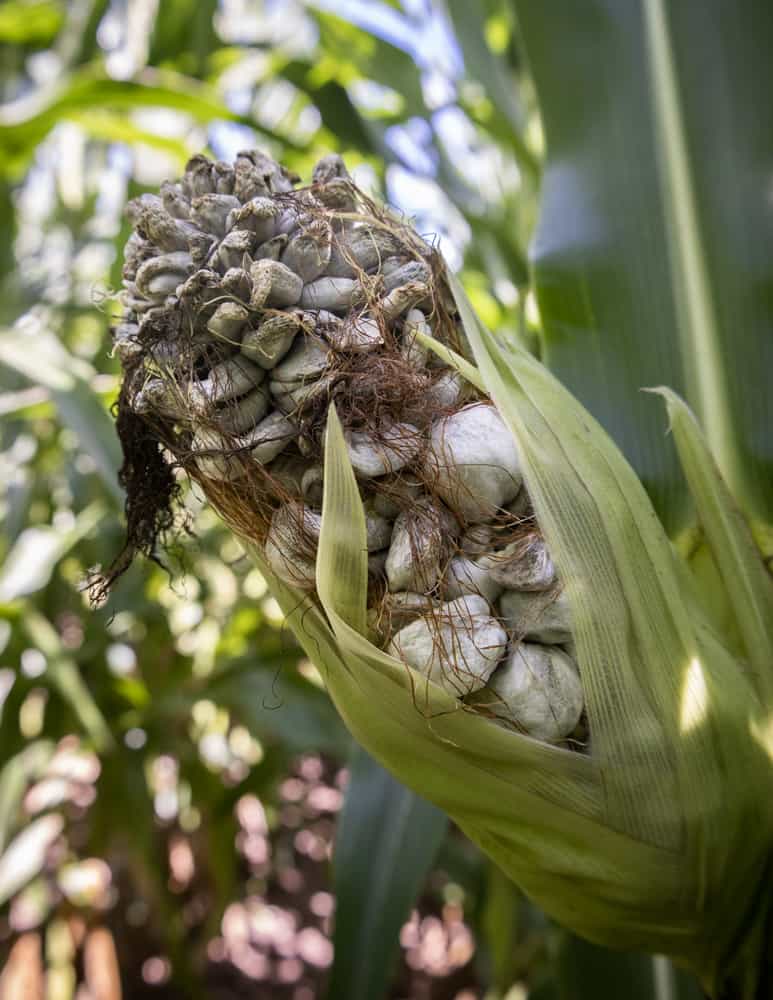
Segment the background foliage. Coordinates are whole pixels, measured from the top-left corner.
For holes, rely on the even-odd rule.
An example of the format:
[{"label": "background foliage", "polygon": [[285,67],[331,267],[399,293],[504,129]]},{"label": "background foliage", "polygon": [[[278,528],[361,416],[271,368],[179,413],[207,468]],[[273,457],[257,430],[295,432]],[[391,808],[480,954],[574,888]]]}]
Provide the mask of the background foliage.
[{"label": "background foliage", "polygon": [[[528,281],[527,246],[535,228],[544,150],[534,90],[516,36],[514,6],[504,0],[388,2],[260,0],[5,0],[0,3],[0,291],[0,516],[0,884],[3,997],[34,997],[44,971],[51,997],[110,998],[128,996],[333,998],[557,998],[691,995],[692,988],[664,960],[606,954],[553,928],[438,812],[403,789],[351,745],[310,662],[302,660],[262,579],[194,491],[186,495],[187,523],[167,568],[145,563],[128,572],[106,608],[90,610],[79,585],[89,567],[109,561],[121,543],[120,459],[108,407],[116,396],[118,364],[109,354],[109,325],[117,314],[125,199],[179,174],[188,156],[203,148],[227,160],[242,148],[261,145],[304,177],[323,152],[341,150],[362,187],[404,209],[427,238],[437,240],[486,325],[571,369],[567,328],[540,322]],[[675,524],[685,522],[666,459],[652,474],[652,493]],[[584,391],[595,394],[608,344],[600,337]],[[547,43],[551,30],[523,3],[522,27]],[[542,243],[541,274],[566,263]]]}]

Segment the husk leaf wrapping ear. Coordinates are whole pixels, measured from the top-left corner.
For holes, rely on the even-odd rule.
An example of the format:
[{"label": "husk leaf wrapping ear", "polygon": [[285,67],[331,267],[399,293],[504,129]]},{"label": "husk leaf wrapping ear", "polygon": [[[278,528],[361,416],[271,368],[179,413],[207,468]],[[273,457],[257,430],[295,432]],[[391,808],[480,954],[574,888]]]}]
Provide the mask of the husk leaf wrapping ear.
[{"label": "husk leaf wrapping ear", "polygon": [[[465,710],[438,687],[368,641],[365,632],[365,583],[367,572],[364,513],[340,426],[331,408],[326,437],[324,507],[317,565],[317,588],[327,619],[274,579],[271,584],[308,654],[319,664],[333,700],[354,736],[402,781],[442,807],[542,908],[579,933],[605,945],[663,952],[692,968],[712,992],[742,939],[753,940],[760,879],[773,843],[773,808],[769,794],[770,756],[749,734],[764,722],[763,705],[742,666],[728,653],[685,591],[685,575],[639,481],[602,428],[540,364],[523,352],[502,347],[478,321],[457,284],[453,289],[479,369],[460,363],[462,372],[485,385],[518,443],[534,507],[568,591],[592,735],[591,755],[583,756],[505,730]],[[727,921],[729,913],[744,914],[737,926]]]}]

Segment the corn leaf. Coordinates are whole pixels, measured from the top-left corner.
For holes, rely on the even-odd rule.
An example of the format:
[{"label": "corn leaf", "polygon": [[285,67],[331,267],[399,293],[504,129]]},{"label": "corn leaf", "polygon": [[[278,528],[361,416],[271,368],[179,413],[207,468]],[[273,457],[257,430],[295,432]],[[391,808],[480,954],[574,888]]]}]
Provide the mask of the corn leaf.
[{"label": "corn leaf", "polygon": [[624,996],[629,1000],[669,1000],[655,989],[654,971],[652,959],[644,955],[608,951],[565,932],[560,938],[555,961],[555,966],[559,996],[563,1000],[612,1000]]},{"label": "corn leaf", "polygon": [[308,96],[318,110],[324,122],[341,145],[358,150],[366,155],[386,152],[381,143],[375,140],[375,130],[370,122],[363,117],[340,82],[334,78],[319,80],[313,64],[299,60],[278,61],[277,72]]},{"label": "corn leaf", "polygon": [[[96,112],[129,112],[141,107],[163,107],[187,114],[196,120],[208,123],[215,119],[239,122],[273,138],[273,134],[250,117],[232,112],[221,100],[217,92],[207,85],[169,70],[161,71],[146,67],[136,80],[115,80],[106,75],[98,65],[82,67],[51,90],[42,90],[0,109],[0,170],[14,171],[25,162],[33,149],[59,121]],[[292,148],[298,145],[284,137],[282,143]]]},{"label": "corn leaf", "polygon": [[770,455],[773,400],[767,386],[773,360],[768,287],[773,248],[767,179],[773,167],[773,136],[767,125],[767,95],[773,85],[773,20],[766,0],[727,5],[720,0],[689,0],[676,4],[647,0],[613,3],[608,0],[513,0],[527,57],[537,87],[547,146],[540,218],[531,252],[544,335],[544,361],[614,437],[642,480],[671,533],[685,523],[689,498],[672,443],[663,440],[660,416],[640,388],[667,384],[694,409],[727,484],[746,514],[768,526],[773,520],[773,463]]},{"label": "corn leaf", "polygon": [[29,782],[41,773],[53,754],[54,748],[53,744],[46,740],[34,740],[26,745],[24,749],[7,761],[0,772],[0,853],[4,850],[9,834],[16,824],[21,803]]},{"label": "corn leaf", "polygon": [[97,751],[106,751],[113,746],[113,737],[105,716],[86,684],[75,660],[67,653],[55,628],[48,619],[30,606],[26,608],[22,623],[24,630],[30,639],[47,659],[46,677],[68,705],[90,739]]},{"label": "corn leaf", "polygon": [[187,73],[200,78],[206,75],[211,54],[218,48],[218,39],[213,21],[217,8],[217,0],[166,0],[159,8],[154,20],[149,56],[150,63],[156,65],[172,63]]},{"label": "corn leaf", "polygon": [[539,167],[536,159],[524,140],[526,118],[514,81],[510,76],[504,60],[490,49],[483,32],[484,25],[480,9],[464,0],[448,0],[447,6],[464,59],[466,74],[480,83],[484,89],[486,97],[492,104],[494,120],[486,123],[503,144],[511,148],[520,166],[535,180],[539,173]]},{"label": "corn leaf", "polygon": [[31,594],[46,586],[58,562],[68,552],[102,520],[107,509],[100,501],[96,501],[78,514],[73,525],[66,530],[58,529],[52,525],[32,526],[21,532],[7,556],[4,564],[0,569],[0,602],[6,603]]},{"label": "corn leaf", "polygon": [[64,20],[63,5],[52,0],[33,0],[33,2],[22,2],[22,0],[4,0],[0,5],[0,43],[10,45],[42,47],[52,42],[61,28]]},{"label": "corn leaf", "polygon": [[276,675],[277,663],[269,660],[269,669],[261,669],[254,662],[250,669],[229,670],[210,680],[202,691],[197,689],[191,697],[191,701],[205,696],[226,707],[254,733],[260,737],[267,734],[279,740],[290,751],[297,754],[315,751],[331,754],[337,758],[346,758],[352,743],[325,693],[307,682],[298,682],[291,671],[283,671],[278,680]]},{"label": "corn leaf", "polygon": [[336,898],[335,957],[327,994],[330,1000],[379,1000],[387,991],[399,947],[399,932],[426,878],[448,825],[447,817],[438,809],[402,785],[360,748],[351,756],[345,804],[337,823],[334,853],[334,882]]},{"label": "corn leaf", "polygon": [[113,423],[104,405],[89,383],[95,372],[88,363],[71,355],[51,331],[39,330],[31,337],[13,328],[0,330],[0,362],[36,384],[46,387],[58,409],[62,422],[78,435],[81,446],[92,458],[109,494],[117,504],[123,505],[123,492],[118,482],[118,472],[121,462],[120,448]]},{"label": "corn leaf", "polygon": [[719,472],[695,418],[684,402],[668,389],[659,389],[665,400],[676,445],[699,516],[735,616],[744,645],[746,657],[752,668],[753,682],[764,703],[773,708],[773,582],[748,527]]},{"label": "corn leaf", "polygon": [[[403,113],[405,117],[426,114],[419,69],[412,56],[390,40],[390,32],[384,29],[383,17],[372,17],[367,5],[362,5],[359,12],[351,5],[346,19],[322,9],[322,4],[312,4],[320,34],[320,45],[325,52],[333,54],[326,71],[335,70],[335,75],[344,83],[358,78],[370,80],[397,93],[404,104]],[[410,31],[409,23],[403,22],[403,29]],[[357,26],[356,21],[360,21],[362,26]],[[319,66],[320,75],[324,69]]]},{"label": "corn leaf", "polygon": [[506,878],[497,866],[490,863],[487,867],[485,901],[480,920],[490,973],[491,985],[498,995],[504,996],[512,983],[521,978],[523,958],[519,953],[519,936],[524,934],[522,912],[527,904],[514,884]]}]

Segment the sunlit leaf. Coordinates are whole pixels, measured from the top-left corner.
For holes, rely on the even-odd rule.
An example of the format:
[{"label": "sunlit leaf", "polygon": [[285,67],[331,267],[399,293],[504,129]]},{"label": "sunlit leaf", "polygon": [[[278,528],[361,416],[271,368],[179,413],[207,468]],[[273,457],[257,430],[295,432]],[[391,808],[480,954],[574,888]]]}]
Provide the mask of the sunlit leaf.
[{"label": "sunlit leaf", "polygon": [[344,87],[335,79],[330,79],[319,82],[314,79],[311,65],[297,60],[277,64],[277,72],[309,97],[320,113],[323,122],[341,144],[367,154],[383,152],[374,136],[374,130],[362,116],[352,101]]},{"label": "sunlit leaf", "polygon": [[49,331],[39,330],[32,335],[23,334],[16,329],[0,330],[0,362],[21,374],[26,378],[47,388],[60,413],[62,421],[79,436],[81,447],[92,457],[109,493],[117,503],[123,504],[123,493],[118,483],[117,473],[121,463],[120,450],[113,422],[99,397],[91,387],[90,380],[94,373],[89,363],[71,356],[58,339]]},{"label": "sunlit leaf", "polygon": [[18,818],[18,810],[29,782],[39,775],[53,753],[53,744],[44,740],[36,740],[31,742],[19,753],[7,761],[0,772],[0,852],[2,852],[8,840],[8,836]]},{"label": "sunlit leaf", "polygon": [[208,59],[217,46],[217,37],[214,30],[213,19],[218,7],[217,0],[167,0],[159,6],[154,22],[149,55],[150,64],[161,65],[167,62],[173,63],[176,68],[200,77],[206,74]]},{"label": "sunlit leaf", "polygon": [[320,43],[324,51],[332,54],[342,68],[352,64],[362,78],[373,81],[397,93],[404,103],[403,115],[407,117],[426,114],[419,71],[412,57],[385,37],[379,37],[333,14],[317,10],[316,17],[320,32]]},{"label": "sunlit leaf", "polygon": [[518,93],[515,79],[509,75],[503,60],[492,52],[485,38],[483,21],[479,7],[464,0],[447,0],[448,8],[463,55],[467,74],[482,85],[486,98],[491,101],[498,119],[496,133],[504,145],[510,147],[520,166],[535,179],[540,170],[536,158],[525,142],[524,135],[526,124],[526,118]]},{"label": "sunlit leaf", "polygon": [[41,871],[49,848],[60,834],[64,826],[64,819],[59,814],[49,814],[32,821],[11,841],[0,858],[0,905],[8,899]]},{"label": "sunlit leaf", "polygon": [[0,570],[0,602],[10,602],[20,597],[29,595],[42,588],[48,583],[56,565],[62,557],[100,522],[106,513],[105,507],[97,501],[78,514],[71,528],[63,530],[50,526],[31,526],[20,534]]},{"label": "sunlit leaf", "polygon": [[680,458],[698,514],[734,613],[744,645],[745,656],[752,668],[753,681],[765,703],[773,707],[773,580],[752,537],[750,530],[721,476],[694,416],[686,405],[672,391],[661,389],[667,407],[670,423]]},{"label": "sunlit leaf", "polygon": [[[271,134],[251,118],[230,111],[214,90],[207,85],[169,70],[144,69],[135,80],[116,80],[106,76],[99,68],[88,67],[78,71],[50,91],[38,92],[0,108],[0,168],[14,169],[26,160],[34,146],[42,140],[56,123],[88,111],[128,111],[145,107],[160,107],[179,111],[207,124],[217,119],[240,122],[266,134]],[[295,145],[290,139],[283,138],[284,145]]]},{"label": "sunlit leaf", "polygon": [[0,4],[0,42],[11,45],[20,45],[43,46],[50,43],[56,36],[62,26],[64,18],[64,4],[51,0],[6,0]]},{"label": "sunlit leaf", "polygon": [[134,145],[141,145],[161,151],[175,158],[181,170],[191,153],[183,142],[178,139],[154,133],[136,126],[126,114],[119,114],[98,108],[73,112],[68,115],[68,120],[80,125],[90,136],[110,142],[121,142]]},{"label": "sunlit leaf", "polygon": [[327,696],[309,683],[298,683],[286,678],[276,664],[265,670],[255,669],[227,672],[212,681],[198,696],[208,698],[232,710],[235,717],[256,734],[269,733],[279,738],[289,751],[297,753],[316,751],[329,753],[342,760],[349,751],[350,739]]}]

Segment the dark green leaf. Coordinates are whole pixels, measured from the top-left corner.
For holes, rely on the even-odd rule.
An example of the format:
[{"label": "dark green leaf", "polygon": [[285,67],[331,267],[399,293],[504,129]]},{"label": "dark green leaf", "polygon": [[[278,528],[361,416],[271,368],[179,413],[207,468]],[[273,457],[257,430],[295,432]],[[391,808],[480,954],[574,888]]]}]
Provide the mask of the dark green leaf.
[{"label": "dark green leaf", "polygon": [[437,850],[447,830],[448,820],[444,813],[402,785],[360,748],[352,756],[345,806],[338,822],[334,859],[334,877],[336,896],[335,958],[327,995],[330,1000],[378,1000],[386,994],[399,943],[399,932],[428,874]]},{"label": "dark green leaf", "polygon": [[623,996],[628,1000],[700,1000],[704,995],[696,980],[687,974],[675,969],[671,962],[663,956],[650,956],[629,952],[612,951],[583,940],[567,932],[561,932],[554,968],[558,1000],[616,1000]]},{"label": "dark green leaf", "polygon": [[[0,227],[5,235],[0,251],[0,289],[2,287],[15,264],[15,257],[13,251],[16,227],[16,219],[11,187],[6,178],[0,177]],[[6,306],[0,306],[0,322],[10,321],[12,317],[6,314]]]},{"label": "dark green leaf", "polygon": [[519,910],[522,897],[515,884],[504,875],[501,870],[492,864],[489,866],[485,908],[483,914],[483,929],[485,933],[485,944],[489,953],[491,965],[491,978],[494,989],[503,996],[515,981],[518,969],[518,957],[516,951],[516,944],[519,928]]},{"label": "dark green leaf", "polygon": [[96,36],[99,26],[110,4],[110,0],[71,0],[68,4],[68,17],[57,41],[57,51],[67,66],[81,66],[102,53]]},{"label": "dark green leaf", "polygon": [[360,77],[370,80],[398,93],[404,102],[403,117],[427,114],[423,98],[420,74],[416,63],[409,54],[386,40],[369,33],[339,17],[326,13],[316,12],[320,33],[320,44],[323,50],[341,66],[340,74],[346,78],[353,66]]},{"label": "dark green leaf", "polygon": [[339,142],[345,147],[356,149],[365,154],[381,152],[367,123],[351,100],[346,90],[338,81],[331,79],[321,83],[316,83],[310,64],[295,60],[286,63],[277,68],[281,75],[309,97],[320,113],[323,122]]},{"label": "dark green leaf", "polygon": [[655,993],[653,961],[649,956],[625,952],[614,952],[592,944],[566,932],[562,935],[557,955],[556,966],[560,1000],[616,1000],[624,995],[627,1000],[666,1000]]},{"label": "dark green leaf", "polygon": [[298,753],[314,751],[329,753],[342,760],[349,752],[351,741],[327,695],[309,683],[297,678],[286,677],[277,664],[266,669],[253,668],[249,670],[229,671],[212,680],[205,690],[197,692],[197,697],[206,697],[227,708],[255,734],[270,733],[279,738],[291,752]]},{"label": "dark green leaf", "polygon": [[155,20],[150,49],[149,60],[151,64],[158,65],[172,61],[177,68],[200,78],[206,73],[209,56],[216,47],[217,41],[212,20],[218,5],[217,0],[165,0],[159,7]]},{"label": "dark green leaf", "polygon": [[688,499],[673,447],[665,438],[661,415],[640,388],[664,384],[685,396],[706,429],[710,445],[731,488],[748,512],[769,523],[773,514],[773,398],[766,385],[773,363],[770,312],[773,295],[773,232],[769,224],[769,177],[773,164],[773,140],[762,95],[773,88],[773,8],[764,0],[731,5],[715,0],[689,0],[666,7],[662,2],[513,0],[540,103],[548,151],[539,224],[531,251],[544,333],[545,361],[620,443],[672,531],[685,521]]}]

